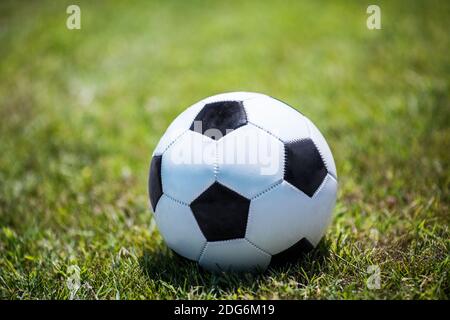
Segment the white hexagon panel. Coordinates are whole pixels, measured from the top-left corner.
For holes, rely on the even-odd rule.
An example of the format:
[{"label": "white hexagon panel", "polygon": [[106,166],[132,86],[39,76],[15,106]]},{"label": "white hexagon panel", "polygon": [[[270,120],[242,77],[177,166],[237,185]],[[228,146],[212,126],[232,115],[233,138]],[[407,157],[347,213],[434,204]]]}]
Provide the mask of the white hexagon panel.
[{"label": "white hexagon panel", "polygon": [[189,204],[215,181],[216,142],[206,136],[191,130],[188,130],[172,144],[169,147],[162,156],[161,171],[162,192],[179,201]]},{"label": "white hexagon panel", "polygon": [[185,132],[190,128],[194,119],[199,112],[203,107],[203,103],[199,102],[189,107],[178,116],[173,121],[169,126],[160,140],[153,153],[153,156],[157,156],[162,155],[167,148],[171,143],[177,139]]},{"label": "white hexagon panel", "polygon": [[155,217],[158,228],[164,239],[169,247],[179,254],[189,259],[197,261],[201,253],[203,248],[206,243],[206,239],[200,229],[195,219],[189,206],[176,201],[163,194],[159,200],[155,212]]},{"label": "white hexagon panel", "polygon": [[314,195],[310,197],[289,183],[284,181],[279,185],[251,201],[249,212],[246,234],[246,238],[261,249],[273,255],[277,254],[289,248],[304,238],[313,246],[316,246],[322,237],[331,219],[332,209],[335,203],[337,187],[337,182],[331,175],[327,175],[322,184]]},{"label": "white hexagon panel", "polygon": [[262,96],[242,102],[247,114],[248,122],[257,126],[267,131],[276,136],[284,142],[286,142],[303,139],[309,137],[309,133],[303,116],[297,111],[279,100],[266,96]]},{"label": "white hexagon panel", "polygon": [[218,165],[216,171],[216,178],[218,182],[239,193],[249,199],[283,179],[284,169],[284,147],[282,142],[275,137],[251,124],[247,124],[227,134],[217,142],[217,157]]},{"label": "white hexagon panel", "polygon": [[207,243],[200,257],[199,262],[200,266],[207,269],[207,270],[219,272],[234,271],[236,272],[265,270],[269,264],[272,256],[258,248],[245,239],[234,239],[234,240],[210,242]]}]

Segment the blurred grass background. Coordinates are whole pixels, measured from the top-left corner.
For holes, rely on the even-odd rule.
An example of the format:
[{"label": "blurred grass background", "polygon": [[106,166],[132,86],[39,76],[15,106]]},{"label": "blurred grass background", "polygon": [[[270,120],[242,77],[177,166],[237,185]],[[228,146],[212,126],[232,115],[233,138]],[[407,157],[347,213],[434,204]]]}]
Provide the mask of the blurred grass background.
[{"label": "blurred grass background", "polygon": [[[74,298],[190,298],[308,298],[449,299],[449,157],[450,143],[449,56],[450,4],[444,1],[376,1],[382,11],[382,30],[369,31],[366,26],[367,1],[166,1],[75,1],[81,8],[81,30],[66,29],[66,7],[73,1],[1,1],[0,12],[0,298],[17,299],[67,298],[72,295],[66,283],[71,264],[81,269],[81,285]],[[298,108],[320,128],[333,150],[341,186],[333,224],[319,249],[299,264],[259,275],[235,276],[216,276],[199,272],[195,265],[179,262],[169,253],[152,221],[147,194],[147,176],[151,153],[168,124],[187,106],[207,96],[226,91],[255,91],[275,96]],[[369,265],[379,265],[381,272],[381,289],[367,289]]]}]

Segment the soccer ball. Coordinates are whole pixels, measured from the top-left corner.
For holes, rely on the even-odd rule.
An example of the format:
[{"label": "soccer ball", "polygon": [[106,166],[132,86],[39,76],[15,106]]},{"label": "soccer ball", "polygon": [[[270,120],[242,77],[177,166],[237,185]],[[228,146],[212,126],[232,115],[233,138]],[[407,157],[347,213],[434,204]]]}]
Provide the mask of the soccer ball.
[{"label": "soccer ball", "polygon": [[336,201],[337,181],[336,169],[332,154],[323,136],[310,120],[287,104],[263,94],[246,92],[231,92],[217,95],[204,99],[188,108],[173,121],[159,142],[153,154],[150,167],[149,186],[150,200],[158,228],[168,246],[178,254],[188,259],[196,261],[204,268],[211,271],[244,271],[265,270],[268,266],[290,261],[315,247],[323,236],[331,220],[331,215]]}]

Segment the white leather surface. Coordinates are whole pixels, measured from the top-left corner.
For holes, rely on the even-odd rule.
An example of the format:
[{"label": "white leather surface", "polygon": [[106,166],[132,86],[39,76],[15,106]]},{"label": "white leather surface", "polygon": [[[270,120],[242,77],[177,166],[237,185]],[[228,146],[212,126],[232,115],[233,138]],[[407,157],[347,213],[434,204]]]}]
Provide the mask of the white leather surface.
[{"label": "white leather surface", "polygon": [[216,176],[218,181],[222,184],[234,190],[249,199],[255,196],[283,178],[284,170],[284,146],[279,140],[260,129],[250,124],[248,124],[235,130],[221,138],[218,142],[217,149],[219,162]]},{"label": "white leather surface", "polygon": [[257,248],[246,240],[244,239],[235,239],[235,240],[211,242],[207,242],[205,249],[200,258],[199,262],[201,266],[208,270],[217,272],[226,271],[245,271],[262,269],[260,270],[265,270],[270,262],[271,256]]},{"label": "white leather surface", "polygon": [[163,192],[171,197],[183,202],[189,204],[213,183],[215,178],[216,145],[215,141],[199,133],[188,130],[173,144],[167,149],[162,158],[161,171],[161,176]]},{"label": "white leather surface", "polygon": [[155,217],[158,228],[168,246],[179,254],[191,260],[197,260],[206,242],[206,240],[201,231],[190,208],[188,206],[178,203],[172,199],[168,198],[166,195],[162,195],[157,205],[155,212]]},{"label": "white leather surface", "polygon": [[308,129],[304,120],[304,117],[298,112],[287,105],[277,100],[267,96],[264,96],[244,101],[244,107],[246,111],[248,120],[252,123],[270,132],[285,142],[296,140],[303,139],[309,136]]},{"label": "white leather surface", "polygon": [[311,198],[288,183],[284,181],[279,185],[253,200],[250,205],[249,215],[246,234],[246,238],[263,250],[271,254],[276,254],[288,248],[305,236],[314,247],[321,239],[330,221],[336,198],[337,184],[335,180],[328,174],[322,185],[315,195]]}]

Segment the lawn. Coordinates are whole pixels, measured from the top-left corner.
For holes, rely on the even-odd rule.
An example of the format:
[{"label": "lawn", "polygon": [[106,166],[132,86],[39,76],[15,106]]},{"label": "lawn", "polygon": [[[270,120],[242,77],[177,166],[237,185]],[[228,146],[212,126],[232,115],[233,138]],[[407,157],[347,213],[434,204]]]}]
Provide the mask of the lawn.
[{"label": "lawn", "polygon": [[[81,30],[66,29],[66,8],[73,1],[0,1],[0,298],[9,299],[283,299],[448,299],[450,295],[449,173],[450,127],[450,3],[445,1],[376,1],[382,12],[382,30],[367,30],[365,1],[220,1],[168,1],[76,1],[81,9]],[[274,269],[259,275],[213,275],[200,271],[196,265],[178,260],[165,245],[152,218],[146,187],[151,153],[170,122],[189,105],[209,95],[228,91],[255,91],[275,96],[298,108],[320,128],[334,152],[340,186],[333,222],[320,246],[298,264]],[[74,290],[74,278],[79,270],[80,288]],[[372,283],[379,269],[380,286]]]}]

